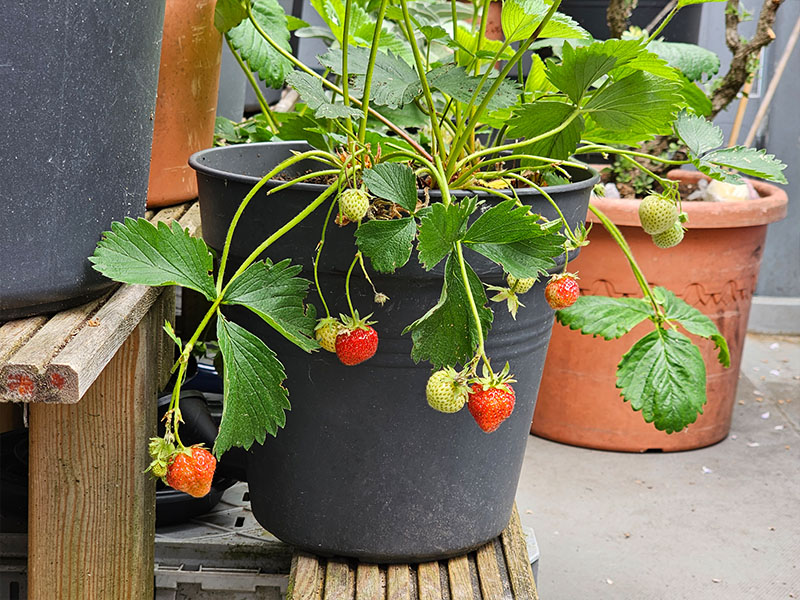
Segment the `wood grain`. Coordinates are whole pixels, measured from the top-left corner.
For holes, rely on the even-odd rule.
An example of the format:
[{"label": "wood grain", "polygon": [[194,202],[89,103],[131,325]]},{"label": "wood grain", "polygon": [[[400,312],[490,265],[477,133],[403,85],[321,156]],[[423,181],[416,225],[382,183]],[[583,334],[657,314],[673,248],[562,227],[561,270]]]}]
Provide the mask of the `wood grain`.
[{"label": "wood grain", "polygon": [[4,363],[41,328],[47,321],[49,317],[43,316],[39,316],[8,322],[0,326],[0,364]]},{"label": "wood grain", "polygon": [[327,561],[325,579],[324,600],[347,600],[354,598],[354,577],[352,572],[348,563],[342,560],[331,559]]},{"label": "wood grain", "polygon": [[356,600],[383,600],[384,596],[384,591],[381,582],[381,574],[380,569],[377,565],[369,564],[358,564],[356,572]]},{"label": "wood grain", "polygon": [[441,581],[439,571],[439,562],[429,562],[427,563],[420,563],[417,568],[418,584],[418,596],[420,600],[441,600],[442,596]]},{"label": "wood grain", "polygon": [[516,505],[514,505],[509,524],[501,535],[502,542],[511,585],[515,600],[538,600],[538,594],[534,580],[526,545],[525,539]]},{"label": "wood grain", "polygon": [[295,553],[292,560],[292,564],[287,591],[286,600],[320,600],[320,575],[321,567],[318,560],[315,556],[304,553]]},{"label": "wood grain", "polygon": [[460,600],[473,600],[474,597],[473,592],[468,557],[464,555],[448,560],[448,567],[450,593],[452,598]]},{"label": "wood grain", "polygon": [[153,358],[156,344],[154,311],[150,312],[135,329],[78,404],[32,404],[30,411],[30,443],[28,596],[29,600],[84,600],[88,598],[113,598],[117,600],[144,600],[153,598],[153,569],[155,502],[155,483],[144,471],[148,464],[147,441],[156,431],[155,378]]},{"label": "wood grain", "polygon": [[489,542],[477,550],[476,555],[477,567],[480,587],[483,600],[504,600],[505,595],[503,583],[497,561],[497,557],[493,541]]},{"label": "wood grain", "polygon": [[386,583],[387,587],[387,600],[410,600],[412,591],[410,567],[404,564],[387,565]]}]

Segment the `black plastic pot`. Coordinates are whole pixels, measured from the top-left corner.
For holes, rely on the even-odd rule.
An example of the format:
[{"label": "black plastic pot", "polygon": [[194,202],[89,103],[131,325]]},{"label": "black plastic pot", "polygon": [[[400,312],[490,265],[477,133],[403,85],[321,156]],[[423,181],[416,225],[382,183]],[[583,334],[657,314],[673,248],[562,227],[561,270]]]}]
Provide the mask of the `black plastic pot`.
[{"label": "black plastic pot", "polygon": [[[350,283],[354,302],[362,313],[374,312],[381,341],[376,356],[357,367],[343,367],[334,355],[323,351],[308,355],[291,345],[246,310],[229,311],[230,316],[260,335],[285,364],[292,407],[284,430],[249,452],[248,477],[253,513],[261,524],[280,539],[315,553],[345,555],[378,562],[420,561],[448,557],[476,547],[499,534],[510,517],[554,313],[545,303],[541,284],[524,296],[525,307],[514,322],[502,305],[495,305],[495,319],[486,349],[498,369],[508,360],[517,378],[515,413],[492,435],[481,432],[466,409],[454,415],[441,414],[426,406],[425,385],[431,371],[427,363],[415,364],[410,357],[412,342],[401,330],[436,304],[441,293],[443,265],[427,273],[412,255],[411,262],[392,276],[373,275],[376,287],[392,299],[382,308],[373,304],[371,288],[358,276]],[[213,248],[220,249],[233,212],[259,175],[304,146],[301,142],[234,146],[203,151],[189,161],[197,169],[204,238]],[[274,196],[259,195],[244,214],[234,238],[232,256],[241,260],[252,248],[306,206],[325,187],[311,184],[301,184]],[[321,264],[320,284],[333,311],[345,312],[344,277],[355,251],[353,227],[339,228],[331,223]],[[309,278],[314,249],[320,236],[325,210],[320,209],[268,250],[273,261],[289,257],[302,264]],[[579,170],[576,183],[549,189],[571,223],[583,222],[595,176]],[[484,282],[499,285],[503,279],[500,267],[471,252],[466,257]],[[523,189],[519,195],[542,213],[554,217],[551,207],[537,194]],[[310,165],[300,165],[295,172],[304,172]]]},{"label": "black plastic pot", "polygon": [[114,221],[144,214],[164,9],[164,0],[118,1],[88,1],[68,0],[40,3],[12,0],[4,3],[0,31],[0,62],[3,74],[0,98],[4,118],[0,133],[0,172],[2,207],[0,245],[3,267],[0,279],[0,321],[64,309],[99,295],[112,284],[93,270],[88,260],[103,231]]}]

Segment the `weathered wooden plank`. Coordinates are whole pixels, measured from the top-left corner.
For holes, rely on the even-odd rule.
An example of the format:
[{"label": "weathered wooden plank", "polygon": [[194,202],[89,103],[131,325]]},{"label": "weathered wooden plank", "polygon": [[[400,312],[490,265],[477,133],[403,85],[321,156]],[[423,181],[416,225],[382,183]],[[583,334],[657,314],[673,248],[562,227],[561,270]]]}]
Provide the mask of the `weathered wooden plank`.
[{"label": "weathered wooden plank", "polygon": [[155,509],[155,481],[143,472],[149,461],[146,450],[149,437],[156,432],[155,378],[153,357],[156,343],[154,314],[148,314],[131,334],[80,403],[68,405],[34,404],[30,406],[30,442],[28,596],[29,600],[84,600],[88,598],[113,598],[117,600],[141,600],[153,597],[153,564]]},{"label": "weathered wooden plank", "polygon": [[387,593],[387,600],[410,600],[412,591],[410,567],[404,564],[387,565],[386,581]]},{"label": "weathered wooden plank", "polygon": [[194,201],[182,215],[179,220],[179,223],[186,229],[187,229],[190,235],[201,235],[201,219],[199,203],[195,202]]},{"label": "weathered wooden plank", "polygon": [[515,505],[508,525],[501,535],[502,542],[511,585],[515,600],[538,600],[538,594],[534,580],[531,566],[529,560],[525,539],[517,509]]},{"label": "weathered wooden plank", "polygon": [[295,553],[292,560],[292,564],[287,591],[286,600],[320,600],[320,576],[321,567],[319,561],[315,556],[304,553]]},{"label": "weathered wooden plank", "polygon": [[383,600],[384,596],[384,590],[381,581],[381,574],[378,566],[370,564],[358,564],[356,572],[356,600]]},{"label": "weathered wooden plank", "polygon": [[163,208],[153,214],[148,220],[155,224],[162,222],[169,223],[174,220],[180,220],[190,207],[193,204],[187,203],[183,203],[181,204]]},{"label": "weathered wooden plank", "polygon": [[348,563],[341,560],[331,559],[327,561],[325,577],[324,600],[350,600],[354,598],[354,577],[351,569]]},{"label": "weathered wooden plank", "polygon": [[502,579],[493,542],[489,542],[477,550],[476,555],[476,561],[481,592],[483,600],[504,600],[504,588]]},{"label": "weathered wooden plank", "polygon": [[465,555],[448,560],[448,567],[450,593],[452,598],[460,600],[470,600],[474,599],[468,557]]},{"label": "weathered wooden plank", "polygon": [[47,321],[49,317],[43,316],[26,318],[8,322],[0,327],[0,364],[5,362],[26,343]]},{"label": "weathered wooden plank", "polygon": [[420,563],[417,568],[418,584],[418,596],[420,600],[441,600],[442,596],[441,582],[438,562]]},{"label": "weathered wooden plank", "polygon": [[[171,368],[174,362],[175,351],[176,347],[173,340],[161,329],[159,332],[161,342],[159,346],[157,367],[158,379],[158,386],[159,390],[163,389],[169,381],[171,374]],[[162,295],[161,309],[158,316],[158,323],[163,327],[166,321],[174,324],[175,320],[176,298],[175,287],[170,287],[163,290]]]}]

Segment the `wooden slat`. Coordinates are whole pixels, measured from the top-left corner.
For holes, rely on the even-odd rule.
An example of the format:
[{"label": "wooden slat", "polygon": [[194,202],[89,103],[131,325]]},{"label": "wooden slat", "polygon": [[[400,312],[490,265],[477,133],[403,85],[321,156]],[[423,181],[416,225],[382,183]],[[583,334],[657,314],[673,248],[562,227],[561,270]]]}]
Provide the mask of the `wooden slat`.
[{"label": "wooden slat", "polygon": [[49,317],[43,316],[39,316],[8,322],[0,327],[0,363],[5,362],[39,330],[47,321]]},{"label": "wooden slat", "polygon": [[465,555],[448,560],[448,569],[451,598],[461,600],[473,600],[474,597],[473,592],[468,557]]},{"label": "wooden slat", "polygon": [[399,564],[395,565],[388,565],[386,578],[387,582],[387,600],[410,600],[412,591],[411,576],[409,566],[404,564]]},{"label": "wooden slat", "polygon": [[493,541],[489,542],[477,550],[476,557],[479,581],[483,600],[504,600],[504,589]]},{"label": "wooden slat", "polygon": [[327,562],[325,578],[324,600],[349,600],[354,598],[354,579],[353,574],[347,562],[331,559]]},{"label": "wooden slat", "polygon": [[510,580],[515,600],[538,600],[538,593],[534,581],[524,536],[517,509],[515,504],[512,511],[511,520],[501,536]]},{"label": "wooden slat", "polygon": [[363,564],[359,564],[357,568],[356,577],[356,600],[383,600],[384,596],[384,591],[381,584],[381,574],[378,565]]},{"label": "wooden slat", "polygon": [[156,432],[155,377],[153,359],[156,341],[154,316],[146,316],[125,342],[80,403],[68,405],[33,404],[30,408],[28,600],[85,600],[89,598],[112,598],[116,600],[140,600],[153,597],[153,570],[155,503],[155,481],[144,473],[149,461],[146,450],[148,438]]},{"label": "wooden slat", "polygon": [[321,567],[317,558],[313,555],[302,553],[295,553],[292,560],[292,565],[287,590],[286,600],[320,600],[320,576]]},{"label": "wooden slat", "polygon": [[442,595],[441,582],[438,562],[420,563],[417,568],[418,582],[418,596],[420,600],[442,600]]}]

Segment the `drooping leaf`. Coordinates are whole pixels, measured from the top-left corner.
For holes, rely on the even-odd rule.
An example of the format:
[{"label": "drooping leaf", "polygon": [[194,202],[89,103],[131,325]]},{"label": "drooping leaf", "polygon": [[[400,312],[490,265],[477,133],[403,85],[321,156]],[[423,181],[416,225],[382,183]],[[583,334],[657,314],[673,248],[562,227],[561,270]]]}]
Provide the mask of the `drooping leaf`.
[{"label": "drooping leaf", "polygon": [[674,125],[675,131],[678,136],[687,147],[692,155],[699,156],[706,152],[722,145],[723,141],[723,133],[721,129],[705,118],[691,114],[686,111],[681,111]]},{"label": "drooping leaf", "polygon": [[314,328],[316,324],[313,312],[309,312],[304,304],[310,282],[297,276],[301,270],[300,265],[290,266],[290,258],[275,264],[268,260],[254,263],[230,284],[223,299],[223,304],[235,304],[244,306],[254,312],[278,332],[300,348],[309,352],[319,347],[314,337]]},{"label": "drooping leaf", "polygon": [[475,203],[474,199],[451,204],[447,207],[442,203],[434,203],[422,217],[420,221],[418,241],[419,262],[428,270],[434,267],[451,252],[454,243],[464,237],[468,217],[475,210]]},{"label": "drooping leaf", "polygon": [[633,410],[641,411],[645,422],[652,422],[657,429],[671,433],[681,430],[696,420],[706,401],[706,370],[700,351],[684,334],[671,330],[657,329],[636,342],[622,358],[617,369],[617,385],[624,400],[629,401]]},{"label": "drooping leaf", "polygon": [[377,271],[383,273],[391,273],[408,263],[412,250],[412,244],[416,231],[416,223],[413,217],[393,220],[371,220],[362,223],[355,234],[359,250],[370,259],[373,267]]},{"label": "drooping leaf", "polygon": [[417,198],[416,178],[412,169],[406,165],[397,163],[378,163],[371,168],[363,170],[363,180],[371,194],[397,204],[412,213],[416,210]]},{"label": "drooping leaf", "polygon": [[278,139],[286,141],[304,140],[316,149],[330,150],[332,146],[330,140],[330,136],[322,132],[322,125],[326,122],[317,119],[308,112],[301,114],[297,111],[293,111],[288,113],[281,113],[275,112],[273,116],[279,122],[279,130]]},{"label": "drooping leaf", "polygon": [[[463,68],[451,63],[438,67],[427,74],[428,81],[431,87],[438,90],[463,103],[469,103],[482,77],[469,75]],[[510,80],[503,80],[497,90],[491,98],[488,104],[488,110],[492,111],[513,106],[519,97],[519,86]],[[475,105],[479,105],[484,99],[495,80],[490,77],[477,95]]]},{"label": "drooping leaf", "polygon": [[505,271],[517,278],[538,278],[556,265],[554,258],[563,253],[563,238],[555,232],[544,233],[539,236],[505,244],[493,244],[487,243],[469,244],[468,247],[503,267]]},{"label": "drooping leaf", "polygon": [[705,48],[692,44],[672,42],[652,41],[646,48],[656,54],[673,67],[677,69],[687,78],[691,81],[698,81],[706,77],[710,77],[716,74],[720,67],[720,61],[717,54]]},{"label": "drooping leaf", "polygon": [[[412,357],[413,361],[427,360],[436,368],[464,363],[472,358],[478,343],[477,328],[473,318],[461,273],[458,259],[454,254],[450,254],[445,267],[445,275],[443,287],[439,302],[424,315],[405,329],[404,333],[411,332],[413,344]],[[483,286],[470,266],[465,264],[470,288],[477,307],[484,337],[488,332],[493,319],[493,312],[486,307],[487,301]]]},{"label": "drooping leaf", "polygon": [[[271,46],[261,35],[249,19],[245,19],[228,31],[227,35],[235,49],[239,52],[251,70],[258,73],[260,78],[273,88],[282,88],[287,75],[292,71],[292,63]],[[252,0],[252,12],[257,23],[278,45],[288,52],[292,52],[289,43],[290,34],[284,10],[276,0]]]},{"label": "drooping leaf", "polygon": [[721,178],[734,182],[740,182],[741,178],[733,174],[722,172],[720,168],[733,169],[745,175],[762,178],[774,182],[786,184],[787,181],[783,172],[786,165],[764,150],[758,150],[741,146],[737,146],[718,150],[714,150],[703,155],[698,161],[694,161],[695,166],[701,171],[715,178]]},{"label": "drooping leaf", "polygon": [[531,238],[537,236],[541,231],[537,215],[529,214],[528,206],[518,206],[514,200],[505,200],[485,211],[471,224],[463,239],[465,243],[509,243]]},{"label": "drooping leaf", "polygon": [[653,315],[653,309],[646,300],[639,298],[615,298],[600,296],[581,296],[576,303],[570,307],[556,312],[556,317],[560,324],[567,326],[573,330],[579,330],[582,334],[602,337],[607,340],[618,338],[627,333],[637,325]]},{"label": "drooping leaf", "polygon": [[263,341],[235,323],[218,314],[217,321],[217,335],[224,362],[223,376],[224,382],[224,400],[222,418],[213,452],[218,458],[231,447],[238,446],[249,449],[254,442],[263,443],[267,432],[274,436],[279,428],[285,425],[285,411],[290,409],[287,391],[282,384],[286,377],[284,369],[273,351],[265,345]]},{"label": "drooping leaf", "polygon": [[242,0],[217,0],[215,7],[214,21],[215,27],[222,35],[232,28],[237,26],[242,20],[247,18],[247,12]]},{"label": "drooping leaf", "polygon": [[171,228],[163,222],[159,222],[157,227],[142,218],[135,220],[127,217],[124,223],[113,222],[110,232],[106,232],[96,248],[93,256],[89,258],[96,270],[113,280],[131,284],[141,284],[153,286],[178,285],[192,289],[202,294],[210,301],[217,297],[211,273],[213,266],[212,256],[203,239],[193,237],[175,221]]},{"label": "drooping leaf", "polygon": [[319,118],[342,119],[348,117],[358,118],[362,115],[361,111],[352,106],[330,102],[324,92],[322,82],[318,79],[307,73],[299,71],[292,71],[285,80],[290,85],[299,93],[302,99],[307,105]]},{"label": "drooping leaf", "polygon": [[679,322],[688,332],[713,341],[718,351],[718,360],[724,367],[730,367],[730,354],[727,342],[711,319],[667,289],[658,286],[654,291],[661,301],[668,319]]},{"label": "drooping leaf", "polygon": [[[532,139],[553,130],[564,124],[568,118],[577,112],[574,106],[556,101],[540,101],[524,105],[515,111],[515,116],[509,122],[509,136],[524,139]],[[531,155],[548,157],[556,159],[566,159],[574,152],[581,138],[584,128],[584,119],[578,114],[562,130],[526,147],[526,152]]]}]

